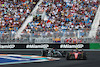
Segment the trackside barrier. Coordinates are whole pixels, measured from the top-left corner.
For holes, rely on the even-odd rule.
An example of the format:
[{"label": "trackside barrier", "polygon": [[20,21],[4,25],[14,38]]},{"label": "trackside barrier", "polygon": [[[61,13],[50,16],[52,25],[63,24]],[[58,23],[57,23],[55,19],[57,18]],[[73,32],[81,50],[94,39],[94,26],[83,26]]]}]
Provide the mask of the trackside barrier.
[{"label": "trackside barrier", "polygon": [[89,43],[83,43],[85,44],[81,43],[76,44],[62,43],[49,43],[51,44],[45,43],[41,43],[43,44],[39,43],[37,44],[0,44],[0,49],[37,49],[50,48],[63,49],[77,49],[75,48],[82,49],[89,49],[90,47]]},{"label": "trackside barrier", "polygon": [[42,43],[34,44],[30,44],[26,43],[28,44],[0,44],[0,51],[40,51],[44,48],[55,48],[61,51],[71,51],[73,49],[77,49],[75,48],[82,49],[85,51],[100,51],[100,43],[80,43],[76,44],[62,43],[54,43],[48,44],[49,43],[44,43],[40,44]]},{"label": "trackside barrier", "polygon": [[90,43],[90,49],[100,49],[100,43]]}]

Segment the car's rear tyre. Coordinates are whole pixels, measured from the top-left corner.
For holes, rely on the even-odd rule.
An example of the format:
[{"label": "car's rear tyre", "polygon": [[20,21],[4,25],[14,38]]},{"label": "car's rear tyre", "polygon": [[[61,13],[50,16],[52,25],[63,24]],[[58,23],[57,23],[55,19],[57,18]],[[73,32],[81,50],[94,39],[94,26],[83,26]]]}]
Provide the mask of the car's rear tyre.
[{"label": "car's rear tyre", "polygon": [[87,60],[87,56],[86,53],[83,53],[83,59],[86,60]]},{"label": "car's rear tyre", "polygon": [[42,56],[47,56],[47,51],[43,51]]},{"label": "car's rear tyre", "polygon": [[66,60],[70,60],[70,55],[71,54],[67,53],[66,58]]},{"label": "car's rear tyre", "polygon": [[66,51],[64,51],[63,53],[62,51],[62,56],[65,57],[66,57]]}]

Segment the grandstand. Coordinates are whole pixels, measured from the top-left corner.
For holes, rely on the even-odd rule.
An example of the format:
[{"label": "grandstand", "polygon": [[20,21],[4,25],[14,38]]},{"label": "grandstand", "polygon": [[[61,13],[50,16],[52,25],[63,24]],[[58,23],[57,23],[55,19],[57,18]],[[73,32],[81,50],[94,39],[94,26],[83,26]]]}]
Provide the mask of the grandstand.
[{"label": "grandstand", "polygon": [[100,26],[99,24],[98,29],[96,35],[96,39],[99,43],[100,41]]},{"label": "grandstand", "polygon": [[[97,29],[99,25],[99,21],[100,19],[96,17],[98,17],[100,16],[100,12],[99,2],[100,4],[99,0],[29,0],[31,1],[27,0],[28,1],[22,0],[15,1],[11,0],[9,1],[7,0],[0,0],[0,40],[2,43],[5,42],[13,42],[34,43],[32,42],[39,43],[53,43],[57,42],[64,43],[76,43],[100,42],[95,39],[99,38],[99,32],[100,30],[97,30]],[[97,33],[97,37],[96,35]]]},{"label": "grandstand", "polygon": [[33,9],[37,3],[39,1],[37,0],[33,0],[33,2],[29,1],[21,0],[0,0],[0,41],[3,42],[7,41],[6,42],[8,41],[9,42],[11,38],[14,39],[14,35],[22,25],[27,17],[29,17],[27,16],[31,14],[30,13]]}]

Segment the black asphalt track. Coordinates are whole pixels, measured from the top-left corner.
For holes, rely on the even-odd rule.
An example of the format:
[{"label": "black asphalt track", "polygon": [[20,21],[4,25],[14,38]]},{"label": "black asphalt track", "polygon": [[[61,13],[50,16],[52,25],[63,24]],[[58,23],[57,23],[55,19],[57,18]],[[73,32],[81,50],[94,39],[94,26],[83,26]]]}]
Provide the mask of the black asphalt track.
[{"label": "black asphalt track", "polygon": [[[57,61],[44,62],[38,63],[29,63],[25,64],[27,63],[23,64],[19,64],[7,65],[0,66],[1,67],[100,67],[100,52],[87,52],[88,58],[87,60],[66,60],[65,58],[61,58],[61,60]],[[26,51],[22,52],[18,52],[12,51],[14,52],[0,52],[2,53],[15,54],[13,53],[18,54],[35,54],[39,55],[42,53],[40,52],[35,52],[37,51],[33,52],[32,51],[30,52],[24,52]]]}]

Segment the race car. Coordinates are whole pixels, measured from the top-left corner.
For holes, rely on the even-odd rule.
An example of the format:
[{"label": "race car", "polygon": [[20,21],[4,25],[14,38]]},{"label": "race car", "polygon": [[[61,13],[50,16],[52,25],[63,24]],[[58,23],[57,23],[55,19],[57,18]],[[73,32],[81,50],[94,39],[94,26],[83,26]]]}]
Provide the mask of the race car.
[{"label": "race car", "polygon": [[43,49],[42,54],[42,56],[53,57],[65,57],[66,56],[66,52],[64,51],[58,51],[57,49],[51,48],[45,48],[47,49]]},{"label": "race car", "polygon": [[87,58],[86,52],[82,51],[84,50],[74,49],[76,50],[72,50],[72,52],[68,52],[66,56],[66,60],[76,59],[77,60],[81,59],[86,60]]}]

